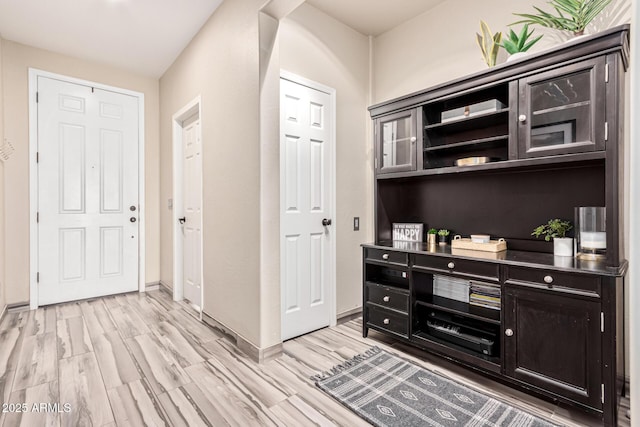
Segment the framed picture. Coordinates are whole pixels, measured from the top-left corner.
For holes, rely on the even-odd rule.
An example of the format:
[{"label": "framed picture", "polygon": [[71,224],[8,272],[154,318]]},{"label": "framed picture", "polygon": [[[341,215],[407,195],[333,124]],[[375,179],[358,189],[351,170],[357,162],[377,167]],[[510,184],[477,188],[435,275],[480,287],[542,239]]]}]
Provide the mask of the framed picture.
[{"label": "framed picture", "polygon": [[392,231],[393,241],[423,242],[423,235],[424,225],[420,223],[392,223]]}]

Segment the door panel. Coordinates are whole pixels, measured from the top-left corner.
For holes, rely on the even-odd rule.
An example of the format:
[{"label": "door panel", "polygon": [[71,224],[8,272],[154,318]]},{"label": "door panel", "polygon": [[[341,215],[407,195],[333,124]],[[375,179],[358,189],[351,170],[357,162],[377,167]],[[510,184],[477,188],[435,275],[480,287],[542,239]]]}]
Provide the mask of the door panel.
[{"label": "door panel", "polygon": [[330,325],[331,307],[327,297],[329,293],[329,273],[332,264],[329,257],[333,228],[322,224],[324,218],[331,219],[332,208],[330,155],[332,140],[332,124],[328,121],[332,116],[331,95],[287,80],[281,79],[281,266],[282,302],[282,338],[287,339]]},{"label": "door panel", "polygon": [[184,243],[183,248],[183,271],[184,297],[197,307],[201,307],[202,283],[202,254],[201,250],[202,244],[202,231],[201,227],[202,209],[202,177],[202,164],[201,156],[202,150],[200,136],[200,121],[196,114],[183,122],[183,214],[185,221],[183,228]]},{"label": "door panel", "polygon": [[[38,213],[38,267],[39,273],[38,304],[41,305],[138,290],[138,101],[136,97],[38,76]],[[136,207],[136,212],[124,209],[124,205]]]},{"label": "door panel", "polygon": [[543,291],[516,286],[506,285],[505,312],[505,330],[511,330],[513,335],[506,334],[504,341],[506,374],[527,383],[596,408],[600,408],[601,360],[600,306],[599,301],[588,300],[554,291]]}]

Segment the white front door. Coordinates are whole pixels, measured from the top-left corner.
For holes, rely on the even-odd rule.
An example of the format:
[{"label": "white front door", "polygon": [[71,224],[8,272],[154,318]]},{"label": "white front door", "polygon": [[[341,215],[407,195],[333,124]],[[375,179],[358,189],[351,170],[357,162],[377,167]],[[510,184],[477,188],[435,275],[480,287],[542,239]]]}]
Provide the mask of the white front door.
[{"label": "white front door", "polygon": [[184,241],[183,246],[183,271],[184,297],[197,307],[201,308],[201,296],[202,258],[201,251],[202,245],[201,241],[202,237],[201,223],[202,209],[201,189],[202,177],[201,145],[200,134],[200,122],[197,114],[183,122],[183,198],[183,213],[184,217],[183,230]]},{"label": "white front door", "polygon": [[331,285],[333,266],[331,246],[334,235],[334,225],[327,224],[333,211],[332,179],[333,143],[333,115],[331,94],[282,78],[280,82],[281,88],[280,108],[281,114],[280,144],[281,254],[281,286],[282,340],[288,339],[330,325],[333,295]]},{"label": "white front door", "polygon": [[38,160],[38,305],[43,305],[138,290],[138,101],[136,97],[39,76],[37,80],[38,102],[37,106]]}]

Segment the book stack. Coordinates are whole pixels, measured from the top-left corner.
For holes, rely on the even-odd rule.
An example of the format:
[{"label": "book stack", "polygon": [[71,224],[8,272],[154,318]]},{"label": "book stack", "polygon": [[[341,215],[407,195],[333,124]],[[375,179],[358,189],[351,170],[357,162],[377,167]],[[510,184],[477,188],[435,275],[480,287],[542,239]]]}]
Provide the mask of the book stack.
[{"label": "book stack", "polygon": [[469,283],[467,280],[451,277],[439,275],[433,275],[433,294],[437,296],[443,297],[462,302],[469,303],[469,296],[470,292]]},{"label": "book stack", "polygon": [[501,306],[501,296],[500,289],[498,286],[487,284],[474,282],[470,282],[470,286],[469,303],[470,305],[482,307],[495,310],[500,310]]}]

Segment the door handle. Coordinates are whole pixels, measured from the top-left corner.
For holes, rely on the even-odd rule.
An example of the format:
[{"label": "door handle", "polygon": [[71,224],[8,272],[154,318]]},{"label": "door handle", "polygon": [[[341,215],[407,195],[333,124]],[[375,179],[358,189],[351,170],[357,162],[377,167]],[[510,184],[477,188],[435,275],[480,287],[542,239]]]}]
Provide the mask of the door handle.
[{"label": "door handle", "polygon": [[330,219],[324,218],[322,221],[322,225],[324,226],[328,226],[332,224],[332,220]]},{"label": "door handle", "polygon": [[184,224],[186,221],[186,217],[180,217],[182,218],[178,218],[178,220],[180,224]]}]

